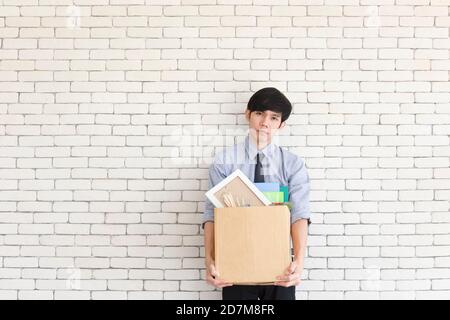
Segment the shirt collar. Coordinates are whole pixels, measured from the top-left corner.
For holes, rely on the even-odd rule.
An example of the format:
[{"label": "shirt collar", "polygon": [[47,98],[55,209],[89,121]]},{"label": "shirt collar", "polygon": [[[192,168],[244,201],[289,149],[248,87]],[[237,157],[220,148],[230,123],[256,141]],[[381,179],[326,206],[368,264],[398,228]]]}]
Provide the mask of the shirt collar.
[{"label": "shirt collar", "polygon": [[266,157],[271,158],[274,153],[276,146],[273,142],[272,142],[260,150],[258,150],[256,145],[248,135],[245,140],[245,147],[250,160],[256,162],[256,156],[258,152]]}]

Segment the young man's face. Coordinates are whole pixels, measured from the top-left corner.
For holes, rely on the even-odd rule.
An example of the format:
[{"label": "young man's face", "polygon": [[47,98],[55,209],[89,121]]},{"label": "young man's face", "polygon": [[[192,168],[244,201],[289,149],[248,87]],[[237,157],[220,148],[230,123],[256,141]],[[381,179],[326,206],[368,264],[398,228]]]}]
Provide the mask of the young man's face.
[{"label": "young man's face", "polygon": [[282,114],[268,110],[264,111],[252,111],[246,110],[246,117],[249,123],[250,134],[257,143],[262,146],[269,144],[271,141],[273,136],[277,131],[285,126],[285,122],[281,123]]}]

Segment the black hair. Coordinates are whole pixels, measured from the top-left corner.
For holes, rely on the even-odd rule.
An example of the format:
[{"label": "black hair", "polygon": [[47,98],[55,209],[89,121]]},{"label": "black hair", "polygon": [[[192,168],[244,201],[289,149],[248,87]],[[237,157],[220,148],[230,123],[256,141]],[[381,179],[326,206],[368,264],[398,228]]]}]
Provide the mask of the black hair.
[{"label": "black hair", "polygon": [[247,105],[247,109],[251,112],[256,111],[261,111],[263,112],[267,110],[282,114],[281,120],[281,124],[288,119],[292,111],[292,107],[291,103],[284,94],[277,89],[273,87],[266,87],[255,92],[249,100]]}]

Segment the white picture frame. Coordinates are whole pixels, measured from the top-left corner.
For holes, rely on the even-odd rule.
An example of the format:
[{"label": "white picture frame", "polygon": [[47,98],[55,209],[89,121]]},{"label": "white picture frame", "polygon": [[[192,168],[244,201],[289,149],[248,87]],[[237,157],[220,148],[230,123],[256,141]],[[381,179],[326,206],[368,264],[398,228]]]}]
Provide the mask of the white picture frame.
[{"label": "white picture frame", "polygon": [[[238,195],[247,192],[249,200],[250,206],[269,206],[272,202],[265,197],[265,196],[253,183],[241,170],[237,169],[235,171],[212,188],[205,193],[206,196],[216,208],[222,208],[226,207],[223,202],[220,196],[224,189],[231,183],[236,187],[238,183],[241,184],[240,188],[246,187],[248,190],[241,189],[242,192],[238,192]],[[253,194],[252,197],[249,193]]]}]

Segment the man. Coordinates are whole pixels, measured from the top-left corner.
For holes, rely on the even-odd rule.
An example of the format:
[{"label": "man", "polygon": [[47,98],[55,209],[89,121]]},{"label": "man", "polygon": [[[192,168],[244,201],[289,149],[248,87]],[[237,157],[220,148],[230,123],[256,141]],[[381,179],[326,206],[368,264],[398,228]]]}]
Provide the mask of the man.
[{"label": "man", "polygon": [[249,123],[249,133],[244,142],[227,148],[217,154],[209,170],[209,182],[211,188],[231,174],[234,170],[239,169],[251,180],[255,182],[277,182],[281,185],[287,185],[289,189],[289,200],[293,206],[291,212],[291,234],[294,252],[293,262],[286,269],[284,274],[280,275],[274,285],[234,285],[224,280],[219,279],[219,275],[215,268],[214,259],[214,216],[212,203],[206,198],[203,221],[205,248],[206,279],[208,283],[218,288],[223,288],[222,293],[223,300],[254,300],[258,299],[279,300],[295,300],[295,288],[300,282],[307,240],[308,226],[310,222],[309,195],[309,177],[305,166],[301,158],[285,149],[277,146],[272,141],[272,137],[278,130],[283,128],[292,111],[291,103],[278,89],[269,87],[259,90],[250,98],[245,115]]}]

